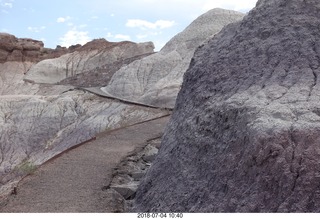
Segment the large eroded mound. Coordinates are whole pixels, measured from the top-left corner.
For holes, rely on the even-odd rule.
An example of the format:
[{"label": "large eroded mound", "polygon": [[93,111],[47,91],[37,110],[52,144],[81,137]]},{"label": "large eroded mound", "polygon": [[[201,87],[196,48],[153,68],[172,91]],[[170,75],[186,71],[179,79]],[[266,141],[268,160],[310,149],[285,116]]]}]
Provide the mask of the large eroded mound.
[{"label": "large eroded mound", "polygon": [[134,62],[122,68],[114,74],[107,86],[100,88],[106,95],[121,99],[159,107],[172,108],[174,107],[177,95],[181,87],[183,75],[187,70],[195,50],[199,46],[216,34],[226,25],[241,20],[245,14],[233,11],[221,9],[213,9],[202,15],[195,20],[183,31],[174,37],[162,48],[160,52]]},{"label": "large eroded mound", "polygon": [[136,208],[140,211],[152,211],[231,212],[320,212],[320,188],[319,184],[320,162],[320,88],[319,84],[320,64],[320,3],[316,0],[276,0],[270,1],[260,0],[255,8],[239,23],[231,25],[224,29],[207,44],[198,49],[184,79],[182,89],[178,97],[174,114],[166,131],[159,154],[137,193],[136,200]]}]

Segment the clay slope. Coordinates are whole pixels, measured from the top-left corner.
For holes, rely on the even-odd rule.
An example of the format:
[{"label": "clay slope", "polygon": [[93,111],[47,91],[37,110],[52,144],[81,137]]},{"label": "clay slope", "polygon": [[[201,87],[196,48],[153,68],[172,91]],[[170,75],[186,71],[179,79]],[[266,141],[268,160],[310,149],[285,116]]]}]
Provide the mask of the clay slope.
[{"label": "clay slope", "polygon": [[193,61],[185,76],[182,88],[177,99],[175,111],[164,136],[159,154],[139,189],[136,198],[136,211],[185,212],[320,212],[320,188],[319,183],[320,161],[320,89],[319,85],[320,63],[320,3],[316,0],[260,0],[255,8],[240,23],[231,25],[225,28],[215,37],[196,51]]},{"label": "clay slope", "polygon": [[106,95],[122,99],[149,105],[170,108],[174,107],[177,94],[181,86],[183,76],[189,65],[192,57],[196,48],[221,30],[225,25],[242,19],[244,15],[242,13],[220,9],[213,9],[198,18],[193,22],[182,32],[177,35],[165,45],[163,49],[158,53],[132,63],[122,68],[114,74],[109,84],[101,89]]},{"label": "clay slope", "polygon": [[120,68],[133,62],[133,61],[141,59],[154,53],[147,53],[140,55],[123,59],[119,59],[119,60],[114,62],[111,64],[107,64],[100,66],[99,66],[93,70],[86,71],[76,75],[67,78],[59,82],[58,84],[63,85],[72,85],[78,87],[82,87],[86,88],[91,87],[99,87],[104,86],[109,83],[111,79],[115,72],[117,72]]},{"label": "clay slope", "polygon": [[[103,69],[107,66],[133,57],[153,53],[154,46],[152,42],[144,43],[123,42],[117,43],[108,42],[104,39],[99,39],[88,43],[81,48],[74,52],[67,54],[55,59],[48,59],[38,63],[29,70],[26,75],[25,80],[31,82],[36,83],[55,84],[67,78],[75,76],[82,73],[91,72],[93,74],[100,74],[104,73]],[[102,75],[102,77],[108,77],[108,75]],[[89,83],[87,86],[91,86]]]},{"label": "clay slope", "polygon": [[58,86],[54,85],[36,84],[28,82],[24,80],[25,74],[35,63],[31,62],[19,62],[15,61],[13,62],[9,61],[11,62],[0,63],[0,96],[3,95],[56,95],[66,91],[75,88],[72,86],[67,84]]}]

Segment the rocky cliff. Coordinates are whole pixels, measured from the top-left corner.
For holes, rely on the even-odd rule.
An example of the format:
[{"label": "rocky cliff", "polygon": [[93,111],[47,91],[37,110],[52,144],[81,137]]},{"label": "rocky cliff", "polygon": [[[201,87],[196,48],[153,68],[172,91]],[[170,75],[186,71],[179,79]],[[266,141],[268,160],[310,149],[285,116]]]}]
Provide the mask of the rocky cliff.
[{"label": "rocky cliff", "polygon": [[319,84],[320,66],[320,3],[316,0],[259,0],[257,6],[240,23],[229,25],[206,44],[198,48],[183,81],[173,116],[166,131],[158,157],[147,174],[136,195],[136,207],[137,211],[184,212],[320,212],[320,188],[319,183],[320,161],[320,88]]},{"label": "rocky cliff", "polygon": [[[38,63],[29,70],[26,75],[25,80],[34,83],[38,83],[55,84],[67,78],[73,77],[79,74],[86,73],[90,75],[100,74],[100,77],[110,77],[106,70],[107,67],[119,62],[141,55],[153,53],[154,47],[152,42],[142,43],[125,42],[115,43],[109,42],[104,39],[99,39],[88,43],[81,48],[77,49],[75,52],[67,54],[55,59],[48,59]],[[86,86],[92,86],[91,84],[87,83]],[[111,72],[112,75],[115,72]]]},{"label": "rocky cliff", "polygon": [[134,101],[139,103],[162,107],[170,108],[174,107],[176,98],[181,86],[183,76],[187,69],[196,48],[221,30],[225,25],[242,19],[244,15],[238,12],[220,9],[214,9],[202,15],[190,24],[185,30],[174,37],[169,41],[159,53],[147,57],[134,62],[122,68],[114,74],[109,84],[101,89],[106,95],[126,100]]}]

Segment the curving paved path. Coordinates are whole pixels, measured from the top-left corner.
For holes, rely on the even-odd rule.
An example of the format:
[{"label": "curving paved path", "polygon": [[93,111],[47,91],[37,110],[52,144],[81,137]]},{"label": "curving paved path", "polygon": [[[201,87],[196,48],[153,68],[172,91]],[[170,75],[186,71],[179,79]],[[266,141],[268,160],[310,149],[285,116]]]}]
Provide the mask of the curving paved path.
[{"label": "curving paved path", "polygon": [[108,185],[112,178],[112,170],[120,161],[124,157],[130,152],[150,139],[161,136],[170,116],[165,117],[124,128],[99,134],[96,140],[87,143],[75,149],[69,151],[42,166],[33,174],[27,177],[19,183],[17,190],[17,195],[12,195],[9,200],[6,206],[0,208],[0,212],[105,212],[112,211],[113,199],[109,194],[102,190],[103,186]]}]

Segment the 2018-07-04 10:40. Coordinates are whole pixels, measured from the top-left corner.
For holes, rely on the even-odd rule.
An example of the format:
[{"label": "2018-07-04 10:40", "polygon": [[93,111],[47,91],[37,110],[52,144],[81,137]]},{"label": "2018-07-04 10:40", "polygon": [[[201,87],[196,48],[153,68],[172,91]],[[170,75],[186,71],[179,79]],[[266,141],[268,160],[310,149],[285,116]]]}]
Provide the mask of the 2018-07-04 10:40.
[{"label": "2018-07-04 10:40", "polygon": [[176,218],[180,219],[183,218],[183,213],[138,213],[137,216],[137,218],[170,218],[174,219],[172,218]]}]

